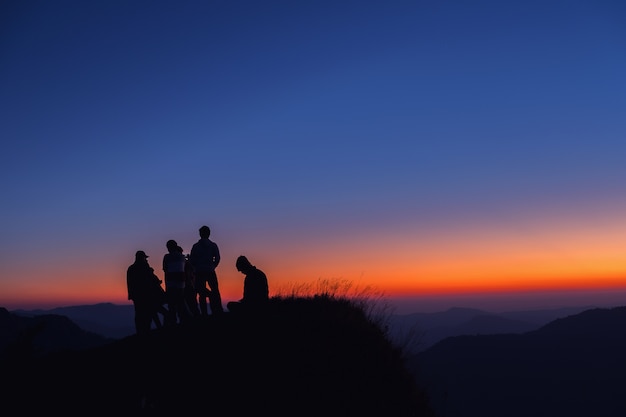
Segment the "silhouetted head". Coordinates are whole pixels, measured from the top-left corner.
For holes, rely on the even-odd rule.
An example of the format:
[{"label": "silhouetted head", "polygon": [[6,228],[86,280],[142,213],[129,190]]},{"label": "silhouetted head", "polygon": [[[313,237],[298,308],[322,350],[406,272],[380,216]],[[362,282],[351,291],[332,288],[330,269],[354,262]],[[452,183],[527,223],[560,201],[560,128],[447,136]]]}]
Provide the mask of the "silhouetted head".
[{"label": "silhouetted head", "polygon": [[136,252],[135,257],[136,260],[147,260],[148,256],[149,257],[144,251],[140,250]]},{"label": "silhouetted head", "polygon": [[183,252],[183,248],[181,246],[177,246],[176,251],[182,254]]},{"label": "silhouetted head", "polygon": [[252,268],[252,264],[249,261],[246,256],[241,255],[237,258],[236,262],[236,266],[237,270],[241,272],[245,272]]},{"label": "silhouetted head", "polygon": [[201,238],[209,238],[211,231],[209,227],[205,225],[201,227],[200,226],[199,233]]},{"label": "silhouetted head", "polygon": [[167,249],[171,252],[175,252],[179,246],[175,240],[168,240],[166,244]]}]

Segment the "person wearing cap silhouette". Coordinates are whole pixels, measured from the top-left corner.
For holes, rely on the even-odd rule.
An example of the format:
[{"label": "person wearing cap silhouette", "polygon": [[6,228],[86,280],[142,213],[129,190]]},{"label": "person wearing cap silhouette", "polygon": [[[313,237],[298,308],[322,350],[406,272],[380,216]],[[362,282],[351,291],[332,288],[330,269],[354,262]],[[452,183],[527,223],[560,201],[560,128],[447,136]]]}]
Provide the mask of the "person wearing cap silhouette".
[{"label": "person wearing cap silhouette", "polygon": [[223,308],[219,289],[217,276],[215,270],[220,261],[220,252],[217,244],[209,239],[211,232],[210,228],[205,225],[199,228],[200,239],[193,245],[190,253],[189,260],[194,270],[196,279],[196,290],[198,294],[198,302],[201,313],[204,317],[208,315],[207,302],[206,298],[209,297],[209,303],[212,315],[217,315],[223,313]]},{"label": "person wearing cap silhouette", "polygon": [[148,257],[144,251],[138,250],[135,255],[135,262],[128,267],[127,272],[127,283],[128,299],[133,301],[134,309],[134,321],[137,334],[144,334],[150,331],[153,318],[156,325],[160,328],[160,324],[157,313],[159,310],[163,313],[164,309],[163,304],[164,299],[163,296],[164,292],[161,286],[161,281],[155,273],[153,268],[149,264],[147,259]]}]

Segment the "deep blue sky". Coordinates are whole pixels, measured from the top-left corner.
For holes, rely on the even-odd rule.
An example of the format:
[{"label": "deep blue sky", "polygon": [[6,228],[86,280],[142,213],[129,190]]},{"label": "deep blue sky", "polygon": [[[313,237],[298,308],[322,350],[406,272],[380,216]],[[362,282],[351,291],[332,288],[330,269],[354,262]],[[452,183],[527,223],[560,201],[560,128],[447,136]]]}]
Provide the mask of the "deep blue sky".
[{"label": "deep blue sky", "polygon": [[[463,227],[500,230],[509,237],[524,227],[516,220],[550,222],[565,216],[592,229],[598,217],[624,220],[626,167],[626,3],[619,1],[415,1],[5,1],[0,7],[0,120],[3,149],[0,158],[2,206],[0,246],[0,293],[8,293],[6,305],[54,281],[70,292],[76,281],[107,270],[108,288],[125,298],[123,286],[114,289],[137,248],[147,250],[157,271],[167,238],[177,239],[188,252],[200,225],[209,223],[226,256],[223,275],[239,286],[240,277],[231,264],[244,251],[279,277],[285,262],[298,279],[368,276],[367,262],[384,263],[383,247],[405,252],[410,263],[411,236],[446,236]],[[371,256],[346,257],[344,268],[317,270],[321,248],[351,253],[353,240]]]}]

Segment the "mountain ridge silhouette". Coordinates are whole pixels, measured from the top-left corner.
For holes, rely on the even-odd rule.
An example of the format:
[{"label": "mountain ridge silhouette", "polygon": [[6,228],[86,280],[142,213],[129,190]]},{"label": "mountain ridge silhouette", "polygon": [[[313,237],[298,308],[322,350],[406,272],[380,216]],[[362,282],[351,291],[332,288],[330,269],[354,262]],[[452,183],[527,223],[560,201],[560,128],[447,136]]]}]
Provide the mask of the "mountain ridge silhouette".
[{"label": "mountain ridge silhouette", "polygon": [[[579,306],[549,309],[525,310],[496,313],[473,308],[453,307],[443,311],[427,313],[389,314],[388,324],[390,337],[399,344],[404,344],[407,338],[414,339],[409,347],[413,353],[419,352],[448,337],[466,334],[519,333],[536,329],[556,319],[597,307],[593,306]],[[68,306],[49,309],[39,309],[31,310],[17,309],[10,312],[25,317],[33,317],[37,315],[50,314],[64,315],[85,330],[112,339],[119,339],[134,334],[133,319],[134,312],[132,304],[97,303],[98,304]]]},{"label": "mountain ridge silhouette", "polygon": [[553,321],[535,330],[520,334],[468,335],[449,337],[410,358],[407,362],[418,382],[426,391],[436,412],[446,417],[517,417],[588,416],[623,417],[626,413],[626,403],[623,399],[623,393],[626,389],[626,361],[623,356],[626,351],[626,307],[592,309]]},{"label": "mountain ridge silhouette", "polygon": [[596,308],[592,306],[579,306],[577,307],[565,307],[549,309],[525,310],[496,313],[473,308],[453,307],[443,311],[431,313],[414,313],[392,316],[390,320],[392,337],[400,343],[407,335],[412,334],[414,340],[408,348],[414,353],[418,353],[429,348],[438,342],[447,338],[461,335],[522,333],[537,329],[554,320],[576,314],[586,310]]},{"label": "mountain ridge silhouette", "polygon": [[0,307],[0,359],[9,353],[21,355],[43,356],[49,353],[64,350],[80,350],[100,346],[108,343],[112,340],[92,332],[86,331],[66,316],[54,314],[43,314],[32,317],[24,317],[9,312],[4,308]]},{"label": "mountain ridge silhouette", "polygon": [[132,335],[135,331],[133,322],[134,312],[133,304],[117,304],[106,302],[97,304],[67,306],[48,309],[35,309],[31,310],[19,309],[10,312],[21,316],[30,317],[45,314],[54,314],[66,316],[85,330],[96,333],[108,338],[118,339]]}]

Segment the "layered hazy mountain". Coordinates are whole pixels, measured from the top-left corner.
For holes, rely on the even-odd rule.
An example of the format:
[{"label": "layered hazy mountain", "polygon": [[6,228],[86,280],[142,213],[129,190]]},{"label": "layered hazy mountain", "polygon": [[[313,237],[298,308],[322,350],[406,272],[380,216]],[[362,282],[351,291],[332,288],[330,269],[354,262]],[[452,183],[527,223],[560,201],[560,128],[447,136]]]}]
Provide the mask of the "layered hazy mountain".
[{"label": "layered hazy mountain", "polygon": [[626,387],[626,306],[604,309],[596,308],[555,320],[535,330],[517,334],[469,335],[450,337],[415,355],[409,361],[409,366],[419,383],[428,392],[432,407],[443,417],[521,417],[588,416],[621,417],[626,416],[626,402],[624,398]]},{"label": "layered hazy mountain", "polygon": [[456,307],[444,311],[431,313],[416,313],[390,316],[389,320],[390,336],[399,344],[404,346],[408,351],[416,353],[427,349],[445,338],[462,335],[495,334],[522,333],[536,329],[554,320],[595,308],[591,306],[574,306],[569,307],[550,309],[524,310],[496,313],[477,309]]},{"label": "layered hazy mountain", "polygon": [[[591,306],[578,306],[574,307],[551,309],[513,311],[502,313],[495,313],[477,309],[455,307],[444,311],[431,313],[416,313],[400,315],[390,314],[386,317],[389,336],[398,344],[412,352],[423,351],[437,342],[448,337],[460,335],[514,333],[520,333],[536,329],[556,319],[565,317],[595,307]],[[34,317],[40,315],[49,314],[65,316],[85,330],[108,338],[117,339],[132,335],[134,331],[133,319],[134,315],[132,304],[120,305],[109,303],[72,306],[43,310],[13,310],[14,314],[25,317]]]}]

